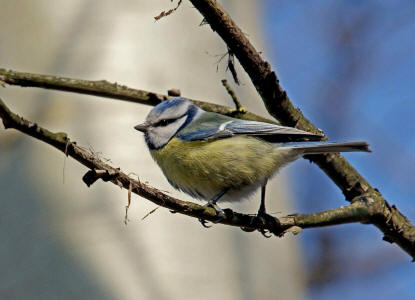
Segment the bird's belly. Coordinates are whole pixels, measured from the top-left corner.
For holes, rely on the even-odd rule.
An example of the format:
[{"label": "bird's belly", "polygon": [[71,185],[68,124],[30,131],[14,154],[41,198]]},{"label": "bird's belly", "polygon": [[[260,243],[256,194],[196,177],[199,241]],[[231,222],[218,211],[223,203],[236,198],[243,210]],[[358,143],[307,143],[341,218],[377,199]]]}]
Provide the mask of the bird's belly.
[{"label": "bird's belly", "polygon": [[196,141],[188,142],[175,138],[160,150],[152,150],[151,154],[160,167],[170,183],[176,188],[181,190],[196,198],[210,199],[225,189],[229,191],[220,200],[235,201],[248,196],[266,181],[280,167],[285,163],[279,158],[275,146],[267,142],[251,137],[241,136],[211,141]]}]

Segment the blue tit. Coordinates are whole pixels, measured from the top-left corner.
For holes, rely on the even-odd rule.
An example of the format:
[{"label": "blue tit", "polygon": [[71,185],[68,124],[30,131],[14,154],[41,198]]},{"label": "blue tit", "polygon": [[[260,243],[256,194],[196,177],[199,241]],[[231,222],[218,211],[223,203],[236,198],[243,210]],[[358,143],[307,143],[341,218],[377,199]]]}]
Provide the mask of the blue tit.
[{"label": "blue tit", "polygon": [[283,166],[305,155],[309,155],[336,152],[364,151],[369,152],[368,144],[364,142],[345,142],[341,143],[311,142],[309,141],[319,141],[324,137],[315,134],[289,127],[280,126],[261,122],[242,120],[202,110],[184,98],[172,98],[157,105],[149,113],[144,123],[134,127],[144,133],[145,141],[153,158],[158,164],[169,182],[173,187],[186,193],[195,198],[207,200],[209,206],[215,209],[218,217],[224,217],[224,212],[217,204],[218,200],[233,202],[246,198],[262,186],[261,204],[258,212],[258,216],[267,216],[265,209],[265,186],[268,180]]}]

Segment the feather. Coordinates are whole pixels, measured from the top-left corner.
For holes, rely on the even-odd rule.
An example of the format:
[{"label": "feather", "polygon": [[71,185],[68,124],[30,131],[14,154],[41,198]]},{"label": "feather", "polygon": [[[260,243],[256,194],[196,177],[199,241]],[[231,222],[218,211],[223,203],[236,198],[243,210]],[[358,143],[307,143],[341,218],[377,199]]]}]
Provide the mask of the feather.
[{"label": "feather", "polygon": [[311,154],[315,154],[343,152],[353,152],[357,151],[370,152],[369,145],[365,142],[340,142],[336,143],[330,142],[324,143],[320,143],[322,142],[314,144],[306,144],[290,145],[288,144],[283,146],[284,149],[285,147],[299,150],[305,155]]},{"label": "feather", "polygon": [[266,123],[246,120],[240,120],[214,113],[204,112],[199,118],[188,124],[188,126],[178,133],[178,138],[185,141],[208,140],[225,138],[237,135],[244,135],[257,137],[267,141],[275,143],[280,142],[317,141],[321,140],[323,136],[300,130],[292,127],[288,127]]}]

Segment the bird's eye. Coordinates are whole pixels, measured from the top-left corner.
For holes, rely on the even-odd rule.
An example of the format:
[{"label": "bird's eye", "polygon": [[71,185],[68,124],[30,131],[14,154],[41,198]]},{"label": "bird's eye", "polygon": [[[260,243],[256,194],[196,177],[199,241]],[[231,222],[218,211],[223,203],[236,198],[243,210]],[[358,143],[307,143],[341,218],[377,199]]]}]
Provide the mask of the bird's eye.
[{"label": "bird's eye", "polygon": [[163,119],[159,121],[157,125],[160,126],[164,127],[171,123],[173,121],[171,120]]}]

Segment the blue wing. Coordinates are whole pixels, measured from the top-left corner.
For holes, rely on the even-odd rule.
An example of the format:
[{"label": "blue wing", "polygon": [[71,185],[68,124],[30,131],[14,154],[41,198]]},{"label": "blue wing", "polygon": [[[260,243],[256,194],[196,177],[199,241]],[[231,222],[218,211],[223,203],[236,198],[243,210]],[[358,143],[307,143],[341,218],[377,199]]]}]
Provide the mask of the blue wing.
[{"label": "blue wing", "polygon": [[196,120],[195,120],[178,133],[178,138],[186,141],[207,140],[231,137],[231,136],[240,135],[255,136],[271,142],[288,142],[311,141],[321,140],[323,136],[296,129],[296,128],[281,126],[267,123],[252,121],[241,120],[214,113],[206,113]]}]

